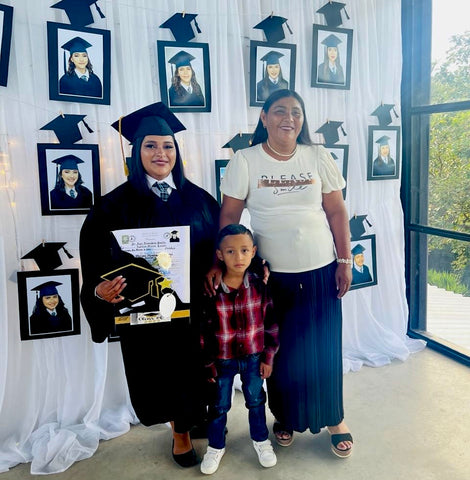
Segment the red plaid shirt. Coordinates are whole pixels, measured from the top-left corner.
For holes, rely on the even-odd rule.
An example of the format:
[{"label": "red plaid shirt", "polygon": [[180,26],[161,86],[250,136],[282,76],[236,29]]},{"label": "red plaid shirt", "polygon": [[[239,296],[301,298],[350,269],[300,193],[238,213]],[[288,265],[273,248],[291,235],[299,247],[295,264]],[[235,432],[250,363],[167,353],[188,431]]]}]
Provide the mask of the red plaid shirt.
[{"label": "red plaid shirt", "polygon": [[248,354],[262,353],[261,361],[269,365],[273,364],[274,357],[279,347],[278,325],[275,321],[272,301],[267,292],[266,285],[256,276],[247,271],[243,283],[238,290],[230,288],[222,281],[215,296],[211,298],[206,307],[201,336],[201,344],[208,367],[216,359],[233,359]]}]

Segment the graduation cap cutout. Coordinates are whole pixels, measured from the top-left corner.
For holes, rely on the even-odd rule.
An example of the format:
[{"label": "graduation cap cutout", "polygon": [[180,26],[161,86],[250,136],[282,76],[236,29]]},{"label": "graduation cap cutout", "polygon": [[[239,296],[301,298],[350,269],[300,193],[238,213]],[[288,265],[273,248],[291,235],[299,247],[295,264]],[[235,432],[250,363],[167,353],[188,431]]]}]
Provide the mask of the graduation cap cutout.
[{"label": "graduation cap cutout", "polygon": [[32,291],[36,291],[36,297],[39,298],[45,296],[53,295],[57,295],[59,293],[58,292],[56,287],[63,284],[60,282],[58,282],[50,280],[52,281],[48,281],[36,286],[31,289]]},{"label": "graduation cap cutout", "polygon": [[22,259],[34,259],[41,271],[53,270],[62,264],[62,261],[59,255],[58,250],[63,249],[68,258],[73,258],[71,254],[64,247],[67,242],[43,242],[36,247],[21,258]]},{"label": "graduation cap cutout", "polygon": [[198,34],[202,32],[201,31],[197,22],[196,19],[197,14],[191,14],[183,12],[181,13],[176,13],[158,27],[161,28],[169,28],[177,42],[187,42],[196,37],[191,24],[193,20]]},{"label": "graduation cap cutout", "polygon": [[365,232],[364,221],[366,222],[369,227],[372,227],[371,223],[366,219],[367,215],[355,215],[350,219],[349,223],[351,235],[351,238],[354,239],[361,237]]},{"label": "graduation cap cutout", "polygon": [[337,121],[331,121],[329,120],[321,126],[315,133],[319,133],[323,135],[326,145],[331,145],[339,141],[339,136],[338,131],[339,127],[345,137],[347,135],[345,131],[342,126],[343,122]]},{"label": "graduation cap cutout", "polygon": [[321,43],[327,47],[333,47],[337,48],[340,43],[342,43],[342,40],[335,35],[334,34],[330,34],[324,39],[323,39]]},{"label": "graduation cap cutout", "polygon": [[82,121],[89,133],[93,133],[93,131],[84,120],[86,115],[68,114],[61,114],[50,122],[39,129],[42,130],[53,130],[61,144],[72,144],[82,139],[82,136],[78,127],[78,123]]},{"label": "graduation cap cutout", "polygon": [[263,30],[267,40],[267,42],[274,43],[278,42],[284,39],[285,37],[283,26],[284,22],[287,27],[290,34],[293,33],[288,24],[286,18],[278,16],[271,15],[266,18],[252,28]]},{"label": "graduation cap cutout", "polygon": [[100,277],[106,280],[112,280],[121,274],[126,280],[127,285],[122,292],[121,295],[132,303],[136,302],[147,296],[150,296],[154,298],[160,298],[161,288],[162,290],[160,283],[165,281],[165,277],[155,270],[149,267],[148,268],[134,263],[131,263],[104,274]]},{"label": "graduation cap cutout", "polygon": [[225,144],[222,148],[232,148],[232,149],[234,153],[238,150],[250,147],[251,146],[251,142],[252,134],[248,133],[240,133],[236,135]]},{"label": "graduation cap cutout", "polygon": [[362,253],[367,249],[360,244],[356,244],[351,251],[352,255],[355,256]]},{"label": "graduation cap cutout", "polygon": [[394,112],[395,118],[398,118],[398,114],[396,112],[393,104],[385,104],[381,103],[381,105],[374,110],[370,115],[377,116],[380,126],[384,126],[389,125],[392,121],[391,110]]},{"label": "graduation cap cutout", "polygon": [[345,7],[346,5],[345,3],[330,1],[324,5],[319,9],[316,12],[324,15],[325,17],[326,24],[331,27],[337,27],[342,24],[341,11],[343,8],[347,19],[350,19]]},{"label": "graduation cap cutout", "polygon": [[105,16],[98,5],[98,0],[62,0],[50,7],[64,10],[71,24],[77,26],[86,26],[94,22],[93,15],[92,16],[91,6],[94,5],[101,18],[105,18]]}]

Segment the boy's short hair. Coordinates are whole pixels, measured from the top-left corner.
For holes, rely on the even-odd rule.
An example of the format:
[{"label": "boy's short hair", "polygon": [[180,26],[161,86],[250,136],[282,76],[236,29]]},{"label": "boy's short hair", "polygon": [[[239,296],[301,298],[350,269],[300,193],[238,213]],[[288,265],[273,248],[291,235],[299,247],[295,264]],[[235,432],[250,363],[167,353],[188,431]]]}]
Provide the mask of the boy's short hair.
[{"label": "boy's short hair", "polygon": [[220,249],[220,245],[223,240],[226,236],[232,235],[247,234],[251,239],[254,245],[254,238],[252,232],[242,224],[229,224],[220,230],[218,234],[216,244],[218,249]]}]

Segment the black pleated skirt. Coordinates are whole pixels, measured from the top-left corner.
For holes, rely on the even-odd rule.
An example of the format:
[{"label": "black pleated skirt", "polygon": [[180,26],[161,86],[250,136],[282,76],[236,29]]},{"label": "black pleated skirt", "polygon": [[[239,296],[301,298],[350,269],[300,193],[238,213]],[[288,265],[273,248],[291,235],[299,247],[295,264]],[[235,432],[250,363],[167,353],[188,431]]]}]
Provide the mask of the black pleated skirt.
[{"label": "black pleated skirt", "polygon": [[267,381],[269,407],[276,419],[288,428],[300,432],[308,429],[313,433],[318,433],[324,426],[340,424],[344,416],[343,405],[342,336],[342,321],[341,302],[337,297],[335,281],[336,261],[324,267],[311,271],[293,274],[272,272],[270,277],[274,305],[278,318],[280,333],[280,348],[275,357],[272,376]]}]

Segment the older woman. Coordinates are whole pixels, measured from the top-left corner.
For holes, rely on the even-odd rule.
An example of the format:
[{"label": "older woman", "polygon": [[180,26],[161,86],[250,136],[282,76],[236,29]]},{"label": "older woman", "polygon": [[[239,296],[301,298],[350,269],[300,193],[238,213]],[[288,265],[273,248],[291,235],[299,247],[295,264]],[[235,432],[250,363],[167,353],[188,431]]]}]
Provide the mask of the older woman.
[{"label": "older woman", "polygon": [[352,438],[344,421],[342,389],[342,319],[340,298],[348,291],[352,280],[350,238],[348,217],[341,192],[345,183],[333,159],[323,146],[311,144],[303,100],[295,91],[279,90],[270,95],[262,109],[251,147],[238,151],[228,164],[221,186],[223,198],[219,227],[239,222],[244,206],[248,208],[260,255],[270,262],[274,305],[279,316],[280,348],[274,362],[272,375],[268,382],[269,406],[276,419],[274,430],[277,442],[284,446],[291,445],[294,431],[316,433],[326,426],[331,434],[332,450],[337,456],[346,457],[352,452]]},{"label": "older woman", "polygon": [[[136,229],[144,227],[179,226],[190,225],[191,248],[191,314],[198,312],[197,302],[202,288],[204,274],[212,262],[219,210],[216,200],[206,192],[185,178],[179,149],[174,134],[185,128],[163,103],[159,102],[132,113],[112,125],[132,143],[132,156],[128,163],[129,173],[128,180],[96,202],[85,221],[81,231],[80,248],[83,282],[81,301],[95,342],[103,342],[113,330],[116,311],[127,295],[126,278],[119,276],[111,280],[103,281],[101,276],[127,263],[125,254],[112,239],[112,231],[120,229]],[[174,318],[168,322],[118,327],[127,380],[132,404],[140,421],[145,425],[172,422],[173,432],[172,458],[181,466],[188,467],[199,463],[188,432],[200,419],[202,403],[198,397],[198,344],[197,329],[192,328],[187,318]]]}]

